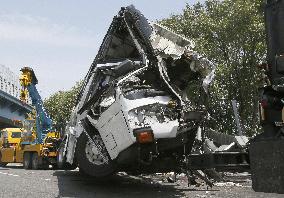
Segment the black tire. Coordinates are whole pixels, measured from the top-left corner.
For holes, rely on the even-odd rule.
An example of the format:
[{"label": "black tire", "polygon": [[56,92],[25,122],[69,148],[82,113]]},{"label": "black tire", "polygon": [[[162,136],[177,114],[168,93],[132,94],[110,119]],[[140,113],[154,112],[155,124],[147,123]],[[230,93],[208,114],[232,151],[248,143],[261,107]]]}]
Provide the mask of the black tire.
[{"label": "black tire", "polygon": [[48,161],[43,159],[40,165],[40,169],[47,170],[49,169],[49,162]]},{"label": "black tire", "polygon": [[33,152],[31,156],[32,156],[31,159],[32,169],[35,170],[39,169],[40,167],[39,157],[37,152]]},{"label": "black tire", "polygon": [[9,163],[3,162],[2,161],[2,154],[0,150],[0,167],[4,167]]},{"label": "black tire", "polygon": [[[112,175],[116,170],[116,164],[114,160],[113,162],[107,154],[108,159],[108,163],[103,164],[99,165],[95,164],[90,162],[86,155],[86,151],[85,151],[88,140],[89,142],[87,135],[83,132],[78,139],[76,149],[76,153],[75,151],[77,162],[78,160],[78,164],[80,171],[90,176],[96,177],[100,178]],[[104,149],[106,150],[105,146]]]},{"label": "black tire", "polygon": [[58,170],[59,169],[57,164],[53,164],[52,166],[52,170]]},{"label": "black tire", "polygon": [[58,169],[69,170],[73,170],[77,168],[76,162],[71,165],[70,163],[66,162],[66,155],[63,155],[63,153],[65,145],[65,141],[63,141],[60,145],[58,150],[57,161],[56,168]]},{"label": "black tire", "polygon": [[88,177],[91,176],[87,174],[83,171],[85,170],[81,170],[83,169],[79,167],[79,172],[81,176],[86,177]]},{"label": "black tire", "polygon": [[6,167],[8,163],[0,162],[0,167]]},{"label": "black tire", "polygon": [[31,158],[32,160],[31,153],[29,152],[25,152],[23,158],[23,165],[24,169],[31,169],[32,167],[32,162]]}]

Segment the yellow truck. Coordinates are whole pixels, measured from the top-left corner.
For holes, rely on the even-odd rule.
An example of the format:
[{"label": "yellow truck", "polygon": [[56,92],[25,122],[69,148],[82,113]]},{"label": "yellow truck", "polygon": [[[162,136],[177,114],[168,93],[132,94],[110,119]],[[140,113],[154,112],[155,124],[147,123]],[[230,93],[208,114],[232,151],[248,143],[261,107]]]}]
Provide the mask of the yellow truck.
[{"label": "yellow truck", "polygon": [[23,163],[24,169],[31,169],[48,168],[49,165],[56,166],[57,158],[57,149],[60,142],[59,133],[55,132],[49,132],[45,138],[42,144],[27,144],[27,142],[32,142],[36,139],[34,133],[30,133],[23,129],[17,128],[7,128],[0,131],[0,166],[5,166],[9,163]]},{"label": "yellow truck", "polygon": [[[8,128],[1,131],[0,132],[0,149],[1,147],[0,154],[0,166],[6,166],[8,163],[18,161],[22,162],[23,160],[22,154],[19,153],[21,152],[15,152],[16,150],[19,146],[21,139],[22,130],[18,128]],[[14,154],[17,153],[16,155]]]},{"label": "yellow truck", "polygon": [[32,69],[28,67],[24,67],[21,71],[20,81],[22,88],[20,98],[23,102],[27,102],[29,96],[31,100],[35,110],[33,114],[23,123],[24,129],[15,129],[11,128],[2,130],[0,144],[0,165],[4,166],[8,163],[18,162],[19,163],[23,163],[24,169],[33,169],[46,168],[50,165],[56,168],[57,162],[57,151],[61,142],[60,133],[53,130],[52,125],[52,121],[44,108],[42,100],[36,88],[38,81]]}]

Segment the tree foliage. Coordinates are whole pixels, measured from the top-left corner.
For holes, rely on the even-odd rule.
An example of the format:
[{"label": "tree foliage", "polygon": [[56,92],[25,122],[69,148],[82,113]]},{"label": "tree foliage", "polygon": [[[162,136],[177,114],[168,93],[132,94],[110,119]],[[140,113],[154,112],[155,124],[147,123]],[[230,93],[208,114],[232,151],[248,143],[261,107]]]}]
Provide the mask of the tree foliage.
[{"label": "tree foliage", "polygon": [[239,112],[243,126],[247,135],[253,135],[258,129],[258,92],[257,90],[260,85],[260,78],[261,74],[256,66],[260,63],[264,61],[266,52],[264,17],[262,6],[263,0],[207,0],[202,4],[197,2],[194,6],[187,5],[181,14],[175,15],[161,21],[161,24],[186,37],[195,41],[195,50],[204,55],[217,64],[216,78],[211,88],[211,92],[209,104],[209,111],[212,117],[210,123],[213,128],[223,132],[232,133],[236,131],[233,113],[231,105],[231,100],[236,99],[239,104]]},{"label": "tree foliage", "polygon": [[61,131],[65,129],[66,124],[69,120],[71,113],[72,110],[75,105],[78,93],[79,93],[82,84],[83,83],[79,82],[77,84],[68,91],[60,91],[52,95],[47,99],[44,101],[44,105],[46,109],[53,121],[53,126],[57,131]]}]

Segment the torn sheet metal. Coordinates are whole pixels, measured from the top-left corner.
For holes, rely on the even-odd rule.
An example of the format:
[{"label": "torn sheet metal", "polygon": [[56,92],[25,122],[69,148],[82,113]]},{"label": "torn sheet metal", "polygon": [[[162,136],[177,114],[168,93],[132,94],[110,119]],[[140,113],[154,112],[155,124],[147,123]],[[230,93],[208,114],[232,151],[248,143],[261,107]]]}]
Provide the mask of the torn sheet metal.
[{"label": "torn sheet metal", "polygon": [[195,47],[194,42],[179,35],[158,24],[152,23],[153,30],[154,30],[151,36],[150,40],[153,47],[162,58],[168,58],[170,57],[175,60],[180,59],[184,56],[187,64],[184,64],[183,67],[188,67],[194,72],[199,73],[202,77],[203,81],[202,85],[205,91],[208,92],[208,86],[213,80],[215,76],[215,71],[216,67],[214,63],[210,61],[206,58],[200,55],[196,52],[192,50]]},{"label": "torn sheet metal", "polygon": [[154,31],[152,33],[150,38],[153,48],[160,53],[162,53],[160,55],[164,54],[164,56],[170,56],[174,59],[182,58],[181,57],[181,55],[184,54],[185,49],[188,48],[193,49],[194,47],[194,42],[179,35],[171,31],[160,25],[155,23],[151,23],[152,27]]}]

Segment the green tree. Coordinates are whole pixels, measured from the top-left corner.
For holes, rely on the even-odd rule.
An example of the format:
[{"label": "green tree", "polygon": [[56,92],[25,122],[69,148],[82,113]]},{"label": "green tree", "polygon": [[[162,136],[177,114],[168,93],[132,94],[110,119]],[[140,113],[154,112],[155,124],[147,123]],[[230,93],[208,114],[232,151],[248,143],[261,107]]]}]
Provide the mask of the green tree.
[{"label": "green tree", "polygon": [[210,121],[211,127],[223,132],[232,133],[236,132],[233,113],[231,105],[231,100],[236,99],[240,105],[239,110],[241,120],[247,135],[251,135],[257,132],[258,128],[258,88],[260,84],[261,73],[256,66],[265,60],[266,50],[265,36],[264,15],[262,6],[263,0],[207,0],[202,4],[197,2],[194,6],[187,5],[182,14],[174,15],[165,20],[160,21],[161,24],[186,37],[195,41],[195,50],[204,55],[217,64],[216,77],[214,83],[211,87],[211,92],[209,104],[209,110],[213,119]]},{"label": "green tree", "polygon": [[67,91],[60,91],[52,95],[44,101],[44,105],[46,109],[53,121],[53,125],[56,130],[61,131],[65,128],[66,124],[69,120],[71,113],[72,110],[75,105],[78,93],[79,93],[82,84],[83,83],[79,82],[73,87]]}]

